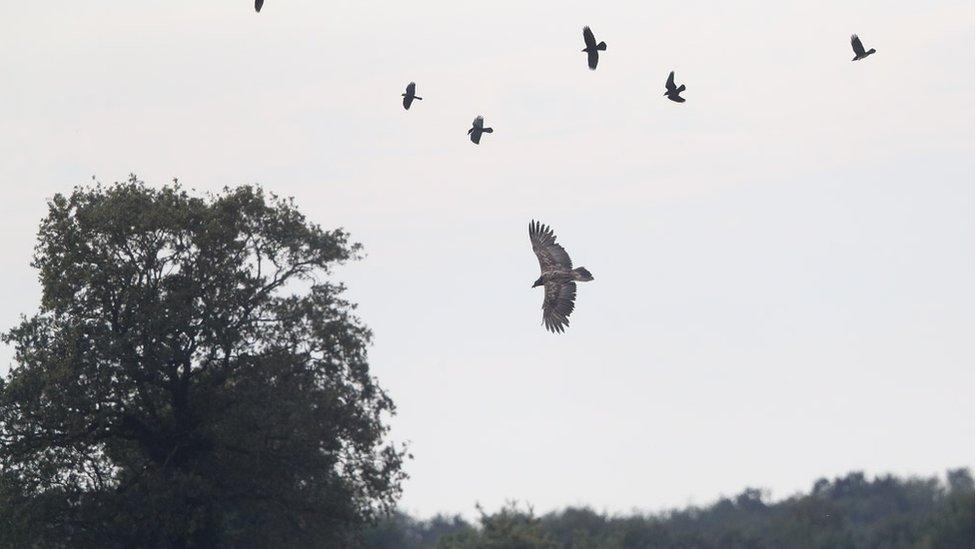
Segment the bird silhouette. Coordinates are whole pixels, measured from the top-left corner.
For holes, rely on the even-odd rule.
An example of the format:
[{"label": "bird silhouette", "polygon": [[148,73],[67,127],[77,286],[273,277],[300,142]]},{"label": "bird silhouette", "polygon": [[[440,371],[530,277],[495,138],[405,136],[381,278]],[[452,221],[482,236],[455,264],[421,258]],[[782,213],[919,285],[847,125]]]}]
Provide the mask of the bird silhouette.
[{"label": "bird silhouette", "polygon": [[493,128],[489,127],[484,127],[484,117],[480,115],[473,120],[472,128],[468,130],[468,133],[472,142],[479,145],[482,133],[493,133]]},{"label": "bird silhouette", "polygon": [[263,6],[264,0],[255,0],[254,7],[256,12],[260,12]]},{"label": "bird silhouette", "polygon": [[422,100],[422,98],[415,95],[416,85],[414,82],[411,82],[407,85],[405,94],[401,94],[403,98],[403,106],[408,111],[414,99],[418,100]]},{"label": "bird silhouette", "polygon": [[686,100],[678,95],[686,89],[684,84],[676,88],[674,80],[674,71],[671,71],[666,83],[666,92],[664,95],[673,101],[681,103]]},{"label": "bird silhouette", "polygon": [[583,35],[586,48],[580,51],[588,53],[588,65],[591,70],[596,70],[599,59],[599,51],[605,51],[607,47],[606,43],[601,41],[598,45],[596,42],[593,33],[588,26],[583,28]]},{"label": "bird silhouette", "polygon": [[529,232],[531,245],[540,265],[541,275],[533,284],[532,288],[544,286],[543,323],[547,330],[553,333],[562,333],[569,324],[569,316],[575,308],[576,288],[576,281],[584,282],[593,280],[591,273],[584,267],[573,268],[571,259],[563,247],[556,243],[556,238],[551,228],[536,221],[530,221]]},{"label": "bird silhouette", "polygon": [[854,51],[855,56],[852,61],[860,60],[865,58],[872,54],[876,53],[876,50],[873,48],[869,50],[865,51],[864,47],[861,41],[858,36],[855,34],[851,36],[851,45]]}]

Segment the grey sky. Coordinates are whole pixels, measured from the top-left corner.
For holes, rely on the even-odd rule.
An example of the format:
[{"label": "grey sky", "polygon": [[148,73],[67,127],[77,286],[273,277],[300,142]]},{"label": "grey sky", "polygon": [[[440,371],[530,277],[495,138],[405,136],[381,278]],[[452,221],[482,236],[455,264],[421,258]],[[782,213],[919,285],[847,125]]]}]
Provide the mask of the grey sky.
[{"label": "grey sky", "polygon": [[[259,16],[248,1],[21,2],[0,22],[0,327],[37,308],[39,289],[29,259],[46,198],[97,177],[108,183],[134,172],[151,184],[179,181],[200,190],[253,182],[296,199],[303,210],[323,226],[344,226],[366,247],[368,259],[337,271],[376,336],[372,367],[400,408],[393,435],[413,448],[403,506],[413,512],[470,511],[476,500],[492,508],[510,497],[533,502],[539,511],[581,502],[612,511],[701,503],[750,485],[770,487],[778,497],[847,470],[926,474],[974,462],[974,3],[885,1],[762,2],[413,2],[268,0]],[[528,289],[539,273],[526,236],[532,218],[551,224],[577,264],[590,268],[597,280],[582,286],[568,333],[553,336],[540,327],[542,291]],[[609,44],[596,72],[587,71],[581,33],[584,24]],[[669,70],[688,88],[681,106],[661,97]],[[464,134],[478,113],[496,130],[475,147]],[[854,64],[848,38],[855,31],[878,54]],[[423,100],[404,113],[398,94],[413,79]],[[10,349],[0,348],[0,364],[10,364]]]}]

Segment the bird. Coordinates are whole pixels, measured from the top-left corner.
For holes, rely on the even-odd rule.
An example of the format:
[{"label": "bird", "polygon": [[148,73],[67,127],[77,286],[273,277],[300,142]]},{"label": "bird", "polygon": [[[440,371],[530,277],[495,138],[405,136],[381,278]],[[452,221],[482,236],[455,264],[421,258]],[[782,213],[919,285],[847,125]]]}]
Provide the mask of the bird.
[{"label": "bird", "polygon": [[471,141],[476,144],[479,144],[481,139],[482,133],[493,133],[493,128],[489,127],[484,127],[484,117],[480,115],[473,120],[472,127],[468,131]]},{"label": "bird", "polygon": [[403,106],[408,111],[414,99],[419,100],[423,98],[415,95],[416,85],[414,82],[411,82],[407,85],[405,94],[401,94],[403,98]]},{"label": "bird", "polygon": [[580,51],[588,53],[588,65],[591,70],[596,70],[599,59],[599,51],[605,51],[607,47],[606,43],[602,41],[598,44],[596,42],[593,33],[587,25],[583,30],[583,36],[586,47]]},{"label": "bird", "polygon": [[260,12],[262,8],[264,1],[265,0],[255,0],[254,7],[256,12]]},{"label": "bird", "polygon": [[686,100],[678,95],[686,89],[684,83],[680,86],[676,87],[674,81],[674,71],[671,71],[666,83],[666,92],[664,95],[673,101],[681,103]]},{"label": "bird", "polygon": [[851,44],[855,54],[855,56],[851,61],[855,61],[863,59],[872,54],[876,53],[876,50],[873,48],[869,50],[865,51],[864,47],[861,41],[857,35],[853,34],[851,37]]},{"label": "bird", "polygon": [[584,267],[573,268],[571,259],[563,247],[557,243],[552,228],[534,220],[529,223],[529,234],[532,248],[539,262],[541,273],[540,277],[533,283],[532,288],[544,286],[543,317],[543,324],[548,331],[554,333],[562,333],[569,324],[569,316],[574,309],[574,303],[576,296],[576,282],[593,281],[593,275]]}]

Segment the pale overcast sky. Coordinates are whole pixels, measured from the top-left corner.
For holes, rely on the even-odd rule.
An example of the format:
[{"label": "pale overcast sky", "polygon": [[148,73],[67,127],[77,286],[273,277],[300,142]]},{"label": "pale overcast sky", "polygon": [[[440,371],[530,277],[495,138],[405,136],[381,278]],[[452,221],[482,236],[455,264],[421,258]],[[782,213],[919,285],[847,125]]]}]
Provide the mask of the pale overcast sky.
[{"label": "pale overcast sky", "polygon": [[[113,182],[134,172],[153,185],[179,181],[202,191],[251,182],[296,199],[303,211],[324,227],[345,226],[366,248],[368,259],[337,270],[375,336],[371,368],[399,406],[393,437],[412,443],[403,508],[422,515],[443,511],[470,513],[476,500],[492,509],[508,498],[532,502],[538,512],[582,502],[612,512],[704,503],[750,486],[768,487],[779,497],[852,469],[922,475],[974,464],[974,13],[972,1],[654,2],[268,0],[259,15],[248,0],[58,1],[6,5],[0,36],[0,327],[38,307],[39,287],[29,260],[46,198],[92,179]],[[575,260],[597,278],[581,287],[570,329],[558,337],[542,329],[537,264],[526,235],[530,218],[550,224]],[[587,24],[609,45],[596,72],[587,70],[580,29]],[[670,69],[687,88],[684,105],[665,100],[663,85]],[[496,130],[475,147],[464,134],[478,113]],[[855,64],[848,39],[853,32],[879,53]],[[423,100],[405,113],[398,94],[413,79]],[[3,370],[11,363],[11,350],[0,347]]]}]

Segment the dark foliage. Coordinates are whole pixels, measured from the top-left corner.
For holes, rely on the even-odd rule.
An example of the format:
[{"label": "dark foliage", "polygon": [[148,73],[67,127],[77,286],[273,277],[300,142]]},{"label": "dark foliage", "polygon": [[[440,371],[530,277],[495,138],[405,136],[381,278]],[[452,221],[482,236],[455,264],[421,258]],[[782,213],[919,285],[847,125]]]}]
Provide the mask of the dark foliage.
[{"label": "dark foliage", "polygon": [[197,199],[176,186],[152,189],[132,177],[127,183],[76,189],[69,196],[55,195],[40,228],[33,266],[39,269],[44,294],[40,311],[3,336],[16,350],[16,363],[0,387],[0,545],[10,547],[328,547],[345,545],[351,532],[391,508],[400,491],[402,450],[385,443],[384,415],[394,412],[392,402],[370,377],[365,352],[371,335],[341,296],[343,287],[327,280],[331,266],[356,256],[358,248],[342,230],[326,231],[307,221],[291,203],[249,186],[230,190]]},{"label": "dark foliage", "polygon": [[478,528],[456,517],[448,521],[440,517],[424,523],[399,514],[367,532],[367,546],[378,549],[469,549],[508,548],[568,549],[719,548],[884,548],[953,549],[974,547],[974,492],[971,472],[962,469],[949,472],[945,484],[935,479],[900,479],[889,476],[868,480],[859,472],[833,480],[819,479],[809,493],[774,502],[766,501],[762,491],[749,488],[734,498],[724,498],[705,508],[694,507],[656,515],[608,516],[586,508],[570,508],[538,518],[512,504],[489,516],[482,511]]}]

